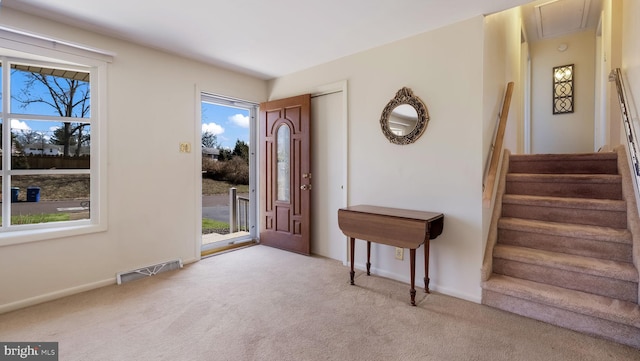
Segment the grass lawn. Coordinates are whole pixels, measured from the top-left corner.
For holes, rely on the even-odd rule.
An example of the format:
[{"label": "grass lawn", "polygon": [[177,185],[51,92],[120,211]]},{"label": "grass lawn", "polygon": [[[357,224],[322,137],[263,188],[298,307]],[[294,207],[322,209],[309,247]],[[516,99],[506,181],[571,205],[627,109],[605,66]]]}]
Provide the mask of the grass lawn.
[{"label": "grass lawn", "polygon": [[[57,213],[53,214],[43,214],[23,215],[11,216],[11,225],[31,224],[52,222],[65,221],[70,220],[70,215],[67,213]],[[1,223],[1,216],[0,221]]]},{"label": "grass lawn", "polygon": [[234,185],[230,183],[204,178],[202,180],[202,195],[229,194],[229,189],[233,187],[237,188],[237,193],[249,193],[249,185]]},{"label": "grass lawn", "polygon": [[230,228],[228,223],[210,219],[202,218],[202,233],[205,234],[212,233],[216,233],[225,234],[229,232],[229,228]]}]

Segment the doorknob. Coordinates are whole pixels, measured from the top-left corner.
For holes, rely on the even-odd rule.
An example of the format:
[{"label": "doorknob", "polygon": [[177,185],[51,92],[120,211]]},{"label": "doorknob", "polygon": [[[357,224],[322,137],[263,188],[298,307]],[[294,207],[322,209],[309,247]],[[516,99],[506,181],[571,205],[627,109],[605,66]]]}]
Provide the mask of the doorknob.
[{"label": "doorknob", "polygon": [[310,185],[301,185],[300,188],[302,190],[310,190],[312,189],[312,185],[308,184]]}]

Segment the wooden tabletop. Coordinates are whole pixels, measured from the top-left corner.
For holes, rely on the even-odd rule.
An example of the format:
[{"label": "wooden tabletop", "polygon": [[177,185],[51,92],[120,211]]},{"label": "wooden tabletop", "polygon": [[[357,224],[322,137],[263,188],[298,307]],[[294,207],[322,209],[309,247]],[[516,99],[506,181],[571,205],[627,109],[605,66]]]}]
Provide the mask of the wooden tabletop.
[{"label": "wooden tabletop", "polygon": [[364,213],[378,214],[388,216],[419,220],[430,221],[443,217],[442,213],[413,210],[411,210],[396,208],[367,205],[356,205],[339,209],[341,210]]}]

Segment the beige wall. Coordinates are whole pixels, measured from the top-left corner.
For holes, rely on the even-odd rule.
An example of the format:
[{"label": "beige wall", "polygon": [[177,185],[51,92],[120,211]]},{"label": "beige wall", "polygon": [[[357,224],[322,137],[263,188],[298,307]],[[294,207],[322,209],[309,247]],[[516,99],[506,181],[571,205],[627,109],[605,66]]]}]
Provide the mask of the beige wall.
[{"label": "beige wall", "polygon": [[522,97],[520,93],[522,86],[520,79],[521,37],[521,15],[519,7],[490,15],[485,18],[484,33],[484,76],[483,80],[484,90],[483,96],[484,111],[483,154],[488,154],[493,138],[502,104],[507,83],[513,81],[514,87],[504,140],[504,148],[516,153],[523,147],[522,126],[523,119],[521,111]]},{"label": "beige wall", "polygon": [[[622,25],[621,36],[621,68],[627,91],[627,100],[629,103],[631,119],[636,126],[636,138],[638,135],[638,130],[639,114],[638,107],[640,104],[640,41],[640,23],[637,21],[640,16],[640,3],[636,0],[623,0],[621,6],[621,21]],[[636,264],[640,263],[640,258],[637,251],[633,258]],[[640,208],[640,194],[636,193],[636,205]],[[633,173],[633,166],[629,158],[630,168]],[[618,107],[618,103],[612,103],[614,106]],[[624,144],[628,151],[628,144]],[[618,123],[621,123],[621,116],[619,119]],[[620,134],[625,134],[623,129]]]},{"label": "beige wall", "polygon": [[[513,81],[514,85],[513,93],[505,132],[503,148],[516,153],[523,147],[522,143],[523,115],[521,107],[522,103],[520,73],[521,43],[520,39],[521,15],[519,8],[515,8],[487,16],[484,21],[483,96],[483,165],[488,168],[487,161],[488,155],[491,151],[498,120],[504,98],[507,83]],[[483,250],[487,239],[492,211],[491,207],[483,208]]]},{"label": "beige wall", "polygon": [[199,120],[194,119],[198,105],[195,89],[237,97],[257,102],[266,100],[266,82],[179,57],[3,8],[0,14],[0,24],[115,52],[114,61],[108,67],[108,146],[108,230],[102,233],[1,247],[0,256],[0,311],[114,282],[116,273],[177,258],[187,262],[199,258],[199,248],[196,243],[200,236],[196,231],[200,216],[197,212],[200,199],[197,193],[200,177],[197,153],[178,153],[179,142],[190,141],[196,150]]},{"label": "beige wall", "polygon": [[[482,99],[483,17],[476,17],[459,23],[357,54],[272,81],[269,85],[269,98],[275,99],[306,92],[319,85],[344,80],[348,80],[348,151],[343,155],[348,161],[348,201],[349,205],[366,204],[441,212],[445,213],[445,226],[443,234],[431,243],[431,286],[440,292],[475,301],[480,301],[479,271],[481,266],[482,226],[481,195],[482,171]],[[426,103],[431,119],[425,132],[415,144],[402,146],[391,144],[382,134],[379,123],[380,114],[386,104],[402,86],[408,87]],[[402,261],[395,260],[392,246],[373,245],[372,264],[377,274],[408,282],[408,256]],[[355,266],[363,267],[365,262],[365,242],[357,241]],[[314,146],[320,148],[331,147],[333,140],[329,137]],[[343,244],[346,238],[322,239],[313,241]],[[417,270],[423,269],[423,247],[417,254]],[[417,277],[419,285],[422,277],[418,270]],[[314,192],[314,197],[325,196]]]},{"label": "beige wall", "polygon": [[[613,69],[622,67],[622,18],[623,14],[622,9],[622,2],[619,0],[603,0],[603,18],[602,25],[603,47],[603,54],[605,61],[605,69],[607,74]],[[621,116],[615,84],[609,81],[608,86],[608,95],[607,112],[609,129],[608,133],[609,145],[613,146],[623,143],[625,138],[624,131],[620,121]]]},{"label": "beige wall", "polygon": [[[636,146],[637,148],[638,126],[639,116],[638,105],[640,105],[640,44],[638,40],[640,37],[640,25],[638,21],[640,14],[640,3],[636,0],[624,0],[617,3],[620,16],[621,28],[621,68],[625,82],[627,101],[629,102],[630,116],[635,127],[636,135]],[[640,251],[636,240],[634,246],[633,260],[636,268],[640,268]],[[638,184],[634,176],[636,204],[640,212],[640,195],[637,190]],[[628,158],[630,169],[633,175],[634,168],[630,156]],[[625,141],[625,147],[628,151],[628,146]]]},{"label": "beige wall", "polygon": [[630,97],[636,111],[632,114],[635,121],[638,121],[638,115],[637,108],[640,103],[640,20],[640,3],[636,0],[624,0],[622,6],[622,70],[626,76],[627,84],[630,90],[628,97]]},{"label": "beige wall", "polygon": [[[594,151],[595,67],[595,30],[589,30],[567,36],[538,41],[531,44],[532,71],[532,118],[531,123],[532,153],[577,153]],[[574,63],[574,113],[556,115],[552,114],[552,67]],[[566,43],[568,47],[567,51],[561,52],[556,49],[560,43]]]}]

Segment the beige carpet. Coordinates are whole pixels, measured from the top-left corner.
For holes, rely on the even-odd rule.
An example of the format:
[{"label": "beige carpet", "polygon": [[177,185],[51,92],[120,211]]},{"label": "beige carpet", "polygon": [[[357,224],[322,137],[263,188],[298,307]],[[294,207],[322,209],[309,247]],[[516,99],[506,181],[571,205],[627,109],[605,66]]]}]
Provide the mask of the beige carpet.
[{"label": "beige carpet", "polygon": [[262,246],[255,246],[207,258],[184,268],[118,286],[111,286],[9,313],[0,315],[0,341],[58,341],[61,361],[124,360],[462,360],[640,360],[640,350],[578,333],[481,305],[438,294],[427,295],[418,290],[417,307],[409,306],[408,285],[375,276],[368,277],[360,271],[356,273],[356,286],[349,286],[349,270],[339,262],[318,257],[307,257]]}]

